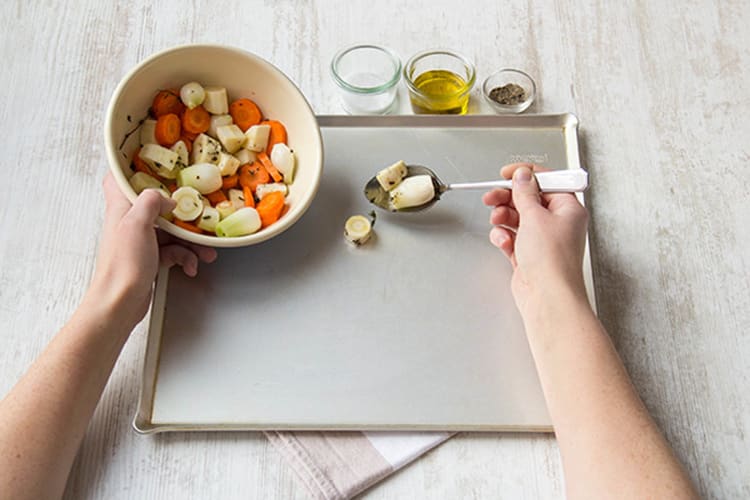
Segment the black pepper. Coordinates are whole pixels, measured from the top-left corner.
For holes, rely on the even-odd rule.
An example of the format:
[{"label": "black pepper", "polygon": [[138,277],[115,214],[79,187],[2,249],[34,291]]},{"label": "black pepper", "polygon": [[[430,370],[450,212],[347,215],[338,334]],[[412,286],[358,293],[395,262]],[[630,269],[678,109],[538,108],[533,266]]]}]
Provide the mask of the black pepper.
[{"label": "black pepper", "polygon": [[510,83],[503,86],[492,89],[489,94],[490,99],[502,105],[514,105],[522,103],[527,99],[527,95],[525,89],[519,85],[514,83]]}]

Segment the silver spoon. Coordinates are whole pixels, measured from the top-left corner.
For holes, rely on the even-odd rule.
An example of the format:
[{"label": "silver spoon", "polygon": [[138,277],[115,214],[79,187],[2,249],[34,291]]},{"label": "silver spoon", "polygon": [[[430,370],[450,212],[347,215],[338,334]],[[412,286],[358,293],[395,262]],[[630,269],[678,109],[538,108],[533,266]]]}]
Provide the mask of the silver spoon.
[{"label": "silver spoon", "polygon": [[[390,199],[389,192],[383,189],[375,176],[368,181],[364,189],[365,197],[377,207],[394,212],[416,212],[424,210],[430,207],[438,201],[443,193],[452,190],[471,190],[512,189],[512,180],[506,180],[445,184],[437,176],[432,170],[426,167],[417,165],[407,165],[407,177],[419,175],[430,175],[435,189],[435,196],[429,201],[421,205],[397,209],[392,206]],[[579,168],[535,173],[541,191],[549,193],[576,192],[583,192],[588,186],[588,173],[584,170]]]}]

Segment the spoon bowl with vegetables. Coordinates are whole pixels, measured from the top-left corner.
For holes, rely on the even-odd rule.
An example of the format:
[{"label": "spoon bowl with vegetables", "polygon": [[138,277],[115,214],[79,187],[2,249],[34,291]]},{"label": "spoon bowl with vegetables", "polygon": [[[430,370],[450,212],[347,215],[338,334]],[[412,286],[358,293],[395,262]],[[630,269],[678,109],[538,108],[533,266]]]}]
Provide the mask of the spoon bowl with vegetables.
[{"label": "spoon bowl with vegetables", "polygon": [[[445,184],[429,167],[414,165],[406,165],[402,160],[382,170],[365,184],[364,193],[366,198],[377,207],[393,212],[418,212],[428,209],[436,203],[445,192],[456,190],[473,190],[512,189],[512,181],[507,179],[489,181]],[[583,192],[588,186],[588,174],[584,169],[577,169],[560,170],[537,173],[535,176],[542,192]]]}]

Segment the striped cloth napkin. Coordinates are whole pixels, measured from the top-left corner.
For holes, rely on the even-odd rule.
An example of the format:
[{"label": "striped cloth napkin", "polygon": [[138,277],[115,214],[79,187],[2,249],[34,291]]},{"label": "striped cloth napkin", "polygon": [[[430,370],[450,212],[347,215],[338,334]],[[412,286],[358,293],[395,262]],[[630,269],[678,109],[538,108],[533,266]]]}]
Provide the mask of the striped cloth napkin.
[{"label": "striped cloth napkin", "polygon": [[454,433],[444,432],[421,432],[417,433],[397,432],[265,432],[266,436],[287,460],[300,479],[316,500],[340,500],[349,499],[380,481],[451,437]]}]

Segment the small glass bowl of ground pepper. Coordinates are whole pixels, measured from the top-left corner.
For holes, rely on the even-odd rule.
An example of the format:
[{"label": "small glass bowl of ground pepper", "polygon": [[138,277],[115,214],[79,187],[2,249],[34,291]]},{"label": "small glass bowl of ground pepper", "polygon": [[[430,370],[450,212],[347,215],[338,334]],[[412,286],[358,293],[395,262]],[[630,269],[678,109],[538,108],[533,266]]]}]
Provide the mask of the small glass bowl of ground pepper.
[{"label": "small glass bowl of ground pepper", "polygon": [[499,113],[521,113],[527,109],[535,99],[536,93],[536,86],[534,81],[529,75],[522,71],[514,69],[502,69],[486,78],[483,84],[483,94],[488,103],[492,106],[495,111]]}]

